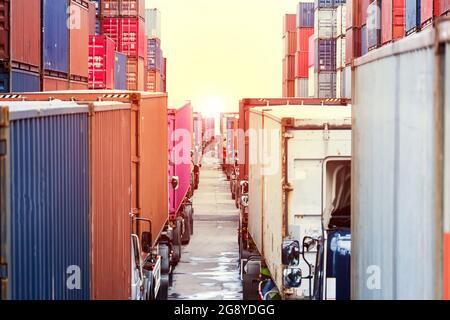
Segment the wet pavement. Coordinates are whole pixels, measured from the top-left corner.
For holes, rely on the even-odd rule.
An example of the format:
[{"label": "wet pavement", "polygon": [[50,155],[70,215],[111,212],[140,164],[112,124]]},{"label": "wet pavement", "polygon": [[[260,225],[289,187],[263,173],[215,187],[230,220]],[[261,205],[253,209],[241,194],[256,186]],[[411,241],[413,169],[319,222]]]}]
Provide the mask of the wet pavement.
[{"label": "wet pavement", "polygon": [[193,200],[195,213],[194,218],[194,234],[189,245],[183,248],[181,260],[173,272],[172,285],[169,290],[169,300],[242,300],[242,286],[239,278],[237,232],[238,222],[238,212],[231,197],[229,184],[216,161],[206,157],[201,171],[199,188],[195,193]]}]

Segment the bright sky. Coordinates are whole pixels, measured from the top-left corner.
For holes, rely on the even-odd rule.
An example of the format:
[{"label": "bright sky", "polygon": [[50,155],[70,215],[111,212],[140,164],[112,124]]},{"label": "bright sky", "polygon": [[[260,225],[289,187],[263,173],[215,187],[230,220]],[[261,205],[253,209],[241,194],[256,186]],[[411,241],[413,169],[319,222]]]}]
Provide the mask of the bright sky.
[{"label": "bright sky", "polygon": [[283,14],[288,13],[295,13],[298,0],[146,0],[146,8],[159,8],[162,16],[162,47],[168,60],[167,83],[170,101],[174,102],[186,100],[191,100],[196,111],[212,116],[224,111],[238,111],[238,101],[244,97],[279,97],[282,93],[282,69],[283,47],[282,36]]}]

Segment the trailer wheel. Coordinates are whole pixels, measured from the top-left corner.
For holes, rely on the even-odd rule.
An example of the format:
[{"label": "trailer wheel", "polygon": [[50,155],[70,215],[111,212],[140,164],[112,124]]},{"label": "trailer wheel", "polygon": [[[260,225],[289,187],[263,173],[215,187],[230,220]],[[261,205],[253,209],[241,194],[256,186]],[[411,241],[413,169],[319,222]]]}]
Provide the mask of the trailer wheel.
[{"label": "trailer wheel", "polygon": [[160,287],[158,292],[158,296],[157,300],[168,300],[169,279],[169,276],[167,275],[161,275],[160,283]]},{"label": "trailer wheel", "polygon": [[183,222],[182,221],[182,217],[177,217],[176,222],[176,227],[174,231],[173,238],[173,253],[174,255],[173,260],[175,265],[178,264],[181,259],[182,248],[181,247],[182,245],[181,240],[182,226]]},{"label": "trailer wheel", "polygon": [[190,215],[190,231],[191,237],[194,233],[194,210],[193,206],[191,206]]},{"label": "trailer wheel", "polygon": [[185,213],[185,215],[183,219],[185,228],[184,229],[184,233],[183,233],[181,238],[183,246],[189,244],[190,240],[191,232],[191,227],[189,214]]},{"label": "trailer wheel", "polygon": [[161,257],[161,273],[162,275],[166,275],[169,274],[170,270],[169,252],[169,248],[167,244],[160,244],[159,247],[159,254]]}]

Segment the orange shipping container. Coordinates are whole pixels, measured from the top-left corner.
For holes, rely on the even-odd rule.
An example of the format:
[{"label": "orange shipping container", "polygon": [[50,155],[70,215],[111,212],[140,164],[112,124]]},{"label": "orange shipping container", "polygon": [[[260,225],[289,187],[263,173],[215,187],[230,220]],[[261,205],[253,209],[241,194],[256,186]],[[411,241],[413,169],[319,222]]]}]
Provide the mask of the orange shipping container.
[{"label": "orange shipping container", "polygon": [[[130,161],[131,167],[131,214],[151,220],[152,243],[155,246],[168,220],[168,190],[167,186],[168,158],[168,153],[160,150],[168,150],[167,109],[167,94],[153,93],[122,91],[94,90],[90,91],[71,91],[21,94],[21,98],[27,101],[46,100],[50,98],[66,101],[77,101],[94,102],[99,100],[131,103],[131,125],[130,129],[131,143]],[[148,224],[139,224],[138,229],[139,234],[148,230]]]},{"label": "orange shipping container", "polygon": [[140,57],[138,58],[133,58],[129,57],[127,60],[127,90],[136,91],[145,91],[144,85],[145,63],[145,59]]},{"label": "orange shipping container", "polygon": [[43,91],[54,91],[69,90],[70,87],[68,79],[57,78],[48,76],[44,76],[43,83]]},{"label": "orange shipping container", "polygon": [[138,17],[145,18],[145,0],[121,0],[121,16],[126,17]]},{"label": "orange shipping container", "polygon": [[70,42],[70,51],[69,55],[70,59],[69,70],[69,74],[85,78],[86,82],[87,82],[89,75],[88,69],[89,51],[89,5],[87,1],[83,0],[72,0],[70,8],[70,30],[69,34]]},{"label": "orange shipping container", "polygon": [[69,83],[69,89],[72,90],[87,90],[88,88],[88,84],[87,82],[83,82],[73,81],[71,80]]},{"label": "orange shipping container", "polygon": [[129,213],[131,209],[130,187],[131,183],[131,115],[130,104],[126,103],[106,102],[95,102],[91,108],[90,127],[91,213],[91,297],[95,300],[126,300],[130,298],[131,292],[131,226]]}]

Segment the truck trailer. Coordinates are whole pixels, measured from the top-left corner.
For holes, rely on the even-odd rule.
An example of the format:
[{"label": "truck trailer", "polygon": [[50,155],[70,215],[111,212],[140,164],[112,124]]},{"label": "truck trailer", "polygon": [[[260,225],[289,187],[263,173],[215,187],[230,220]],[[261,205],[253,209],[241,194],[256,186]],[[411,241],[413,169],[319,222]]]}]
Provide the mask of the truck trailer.
[{"label": "truck trailer", "polygon": [[[291,105],[273,103],[268,106],[247,108],[245,115],[249,129],[245,132],[249,157],[246,161],[248,180],[241,180],[240,254],[241,258],[241,276],[244,287],[244,297],[265,299],[276,297],[284,299],[302,299],[325,298],[332,299],[349,289],[349,274],[334,276],[327,269],[326,260],[330,247],[327,241],[337,231],[350,238],[349,209],[350,193],[351,133],[351,107],[344,105],[344,101],[333,101],[333,105],[319,104],[315,101],[305,102],[297,105]],[[327,275],[318,279],[322,275],[315,270],[322,270]],[[340,284],[337,288],[338,277]],[[328,289],[328,294],[323,294]]]}]

